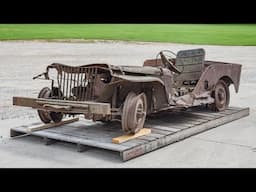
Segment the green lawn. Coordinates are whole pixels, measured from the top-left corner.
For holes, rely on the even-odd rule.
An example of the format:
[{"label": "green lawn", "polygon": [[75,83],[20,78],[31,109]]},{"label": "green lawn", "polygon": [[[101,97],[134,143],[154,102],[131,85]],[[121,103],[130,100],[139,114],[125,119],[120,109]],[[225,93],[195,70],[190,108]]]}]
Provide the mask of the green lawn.
[{"label": "green lawn", "polygon": [[0,24],[0,40],[19,40],[42,39],[75,39],[98,40],[114,40],[137,41],[162,42],[184,43],[197,44],[228,45],[256,45],[256,24]]}]

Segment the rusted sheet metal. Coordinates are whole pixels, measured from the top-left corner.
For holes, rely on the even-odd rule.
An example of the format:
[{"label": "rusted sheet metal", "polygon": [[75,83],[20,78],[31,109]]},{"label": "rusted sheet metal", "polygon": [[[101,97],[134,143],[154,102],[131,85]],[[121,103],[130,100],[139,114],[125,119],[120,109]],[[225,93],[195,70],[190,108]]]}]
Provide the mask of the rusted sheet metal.
[{"label": "rusted sheet metal", "polygon": [[119,78],[125,80],[133,82],[158,82],[162,84],[163,86],[164,84],[164,83],[160,78],[149,76],[140,76],[124,75],[114,75],[114,76]]},{"label": "rusted sheet metal", "polygon": [[163,66],[162,61],[161,59],[148,59],[144,61],[143,65],[144,67],[147,66],[155,67],[159,67]]},{"label": "rusted sheet metal", "polygon": [[[51,86],[43,88],[38,95],[38,99],[31,98],[13,97],[13,105],[25,106],[38,109],[39,116],[44,123],[48,123],[51,121],[60,121],[65,114],[84,114],[85,118],[90,119],[104,121],[117,121],[122,122],[123,130],[127,132],[134,133],[143,127],[146,115],[168,110],[183,110],[190,107],[206,104],[215,111],[223,111],[228,107],[230,98],[229,87],[232,83],[238,93],[241,73],[241,65],[237,64],[213,61],[205,61],[205,51],[201,49],[181,50],[176,54],[168,50],[160,51],[155,59],[149,59],[145,60],[143,66],[125,66],[111,65],[103,63],[96,63],[79,66],[72,66],[56,63],[47,66],[46,71],[33,78],[35,79],[43,77],[47,80],[51,80]],[[55,69],[56,75],[51,78],[49,71]]]},{"label": "rusted sheet metal", "polygon": [[199,81],[196,86],[193,92],[195,95],[199,95],[203,92],[207,90],[212,90],[216,84],[219,79],[223,79],[229,84],[234,84],[235,90],[237,92],[238,92],[240,79],[241,69],[242,66],[238,64],[216,63],[209,65],[202,74]]},{"label": "rusted sheet metal", "polygon": [[123,66],[121,67],[122,71],[135,74],[137,73],[141,74],[156,75],[161,75],[162,73],[161,69],[159,68],[147,66],[144,66],[143,68],[139,66]]}]

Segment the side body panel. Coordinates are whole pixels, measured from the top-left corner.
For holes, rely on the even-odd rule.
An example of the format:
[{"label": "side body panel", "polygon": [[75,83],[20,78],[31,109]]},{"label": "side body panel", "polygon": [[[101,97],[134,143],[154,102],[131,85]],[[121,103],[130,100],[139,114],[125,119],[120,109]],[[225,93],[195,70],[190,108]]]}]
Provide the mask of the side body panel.
[{"label": "side body panel", "polygon": [[241,73],[241,67],[243,67],[239,64],[226,63],[218,62],[206,61],[206,65],[208,65],[205,69],[200,78],[193,92],[194,95],[200,95],[204,92],[213,90],[215,86],[219,79],[223,79],[228,85],[233,84],[234,84],[235,91],[238,92],[239,88],[240,79]]}]

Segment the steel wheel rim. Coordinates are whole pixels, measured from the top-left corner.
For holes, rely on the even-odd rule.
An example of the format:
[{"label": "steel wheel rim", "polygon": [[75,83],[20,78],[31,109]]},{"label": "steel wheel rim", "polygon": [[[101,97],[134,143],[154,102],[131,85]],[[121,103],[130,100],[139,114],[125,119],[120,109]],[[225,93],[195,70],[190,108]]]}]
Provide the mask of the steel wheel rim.
[{"label": "steel wheel rim", "polygon": [[126,119],[128,115],[129,117],[129,106],[131,105],[132,99],[133,98],[137,95],[133,92],[130,92],[126,97],[123,107],[121,120],[122,128],[124,132],[129,132],[129,130],[128,121]]},{"label": "steel wheel rim", "polygon": [[142,98],[141,97],[137,100],[136,111],[135,113],[136,117],[137,126],[142,124],[143,123],[144,123],[146,115],[146,110],[145,103],[144,103]]}]

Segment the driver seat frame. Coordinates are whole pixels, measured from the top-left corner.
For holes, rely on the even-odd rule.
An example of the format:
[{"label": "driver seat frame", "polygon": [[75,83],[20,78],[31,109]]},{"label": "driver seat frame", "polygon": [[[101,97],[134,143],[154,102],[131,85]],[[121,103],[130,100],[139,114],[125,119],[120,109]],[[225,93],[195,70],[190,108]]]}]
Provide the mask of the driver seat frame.
[{"label": "driver seat frame", "polygon": [[204,67],[205,53],[204,49],[200,48],[199,49],[195,49],[179,51],[177,54],[175,61],[175,65],[181,72],[181,74],[174,74],[174,88],[179,88],[183,87],[188,88],[194,88],[196,85],[201,76]]}]

